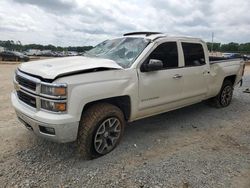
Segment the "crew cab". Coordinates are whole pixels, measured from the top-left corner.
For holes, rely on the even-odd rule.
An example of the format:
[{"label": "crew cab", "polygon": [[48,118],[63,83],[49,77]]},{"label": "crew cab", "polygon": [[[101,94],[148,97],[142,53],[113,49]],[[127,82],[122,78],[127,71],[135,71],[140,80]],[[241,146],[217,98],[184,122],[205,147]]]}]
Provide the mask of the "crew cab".
[{"label": "crew cab", "polygon": [[225,107],[229,105],[232,99],[233,89],[241,80],[244,73],[244,63],[241,59],[219,60],[213,59],[209,60],[208,50],[205,42],[198,38],[180,37],[175,37],[155,32],[136,32],[125,34],[121,37],[102,42],[82,56],[56,58],[20,64],[15,72],[14,79],[15,90],[11,94],[12,103],[15,109],[18,118],[26,127],[37,135],[61,143],[76,141],[80,152],[87,159],[94,158],[104,155],[113,150],[121,140],[126,122],[131,122],[143,118],[177,109],[206,100],[216,107]]}]

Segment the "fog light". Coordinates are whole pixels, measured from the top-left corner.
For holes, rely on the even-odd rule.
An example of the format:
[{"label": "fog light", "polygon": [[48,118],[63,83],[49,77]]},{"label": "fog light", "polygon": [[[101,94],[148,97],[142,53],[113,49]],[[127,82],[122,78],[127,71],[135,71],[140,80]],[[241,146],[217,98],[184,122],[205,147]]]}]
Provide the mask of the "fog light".
[{"label": "fog light", "polygon": [[47,134],[55,135],[55,129],[50,127],[39,126],[40,132]]}]

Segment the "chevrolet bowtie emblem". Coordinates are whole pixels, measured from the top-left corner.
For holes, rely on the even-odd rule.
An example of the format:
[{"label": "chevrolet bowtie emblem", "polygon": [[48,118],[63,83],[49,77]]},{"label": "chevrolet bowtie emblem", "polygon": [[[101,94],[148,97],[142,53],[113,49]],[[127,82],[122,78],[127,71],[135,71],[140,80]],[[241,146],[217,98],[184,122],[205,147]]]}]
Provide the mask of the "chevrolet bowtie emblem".
[{"label": "chevrolet bowtie emblem", "polygon": [[19,87],[18,83],[14,83],[14,87],[16,91],[19,91],[20,89],[20,85]]}]

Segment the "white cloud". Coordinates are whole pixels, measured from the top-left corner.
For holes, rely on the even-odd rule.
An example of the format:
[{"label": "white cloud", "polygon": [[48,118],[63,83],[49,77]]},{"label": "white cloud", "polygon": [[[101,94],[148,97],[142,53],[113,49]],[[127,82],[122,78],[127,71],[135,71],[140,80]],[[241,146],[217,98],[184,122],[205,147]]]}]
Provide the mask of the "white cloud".
[{"label": "white cloud", "polygon": [[136,31],[159,31],[177,35],[184,35],[200,37],[208,41],[211,37],[211,32],[215,32],[215,39],[219,42],[250,42],[250,20],[248,14],[248,10],[250,7],[250,2],[243,0],[236,1],[232,0],[201,1],[197,0],[150,0],[146,1],[140,0],[129,0],[125,1],[111,0],[94,0],[90,1],[84,0],[18,0],[0,0],[0,40],[19,40],[25,43],[35,43],[61,45],[65,46],[72,45],[93,45],[105,39],[120,36],[125,32]]}]

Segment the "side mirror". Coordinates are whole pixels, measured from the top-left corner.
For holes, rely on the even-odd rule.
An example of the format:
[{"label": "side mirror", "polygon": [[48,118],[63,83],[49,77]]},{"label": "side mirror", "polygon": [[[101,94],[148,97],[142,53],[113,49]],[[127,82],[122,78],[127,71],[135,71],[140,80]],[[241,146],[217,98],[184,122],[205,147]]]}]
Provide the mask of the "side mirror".
[{"label": "side mirror", "polygon": [[163,67],[163,62],[160,60],[155,59],[151,59],[150,58],[149,63],[145,64],[144,67],[144,71],[147,72],[161,70]]}]

